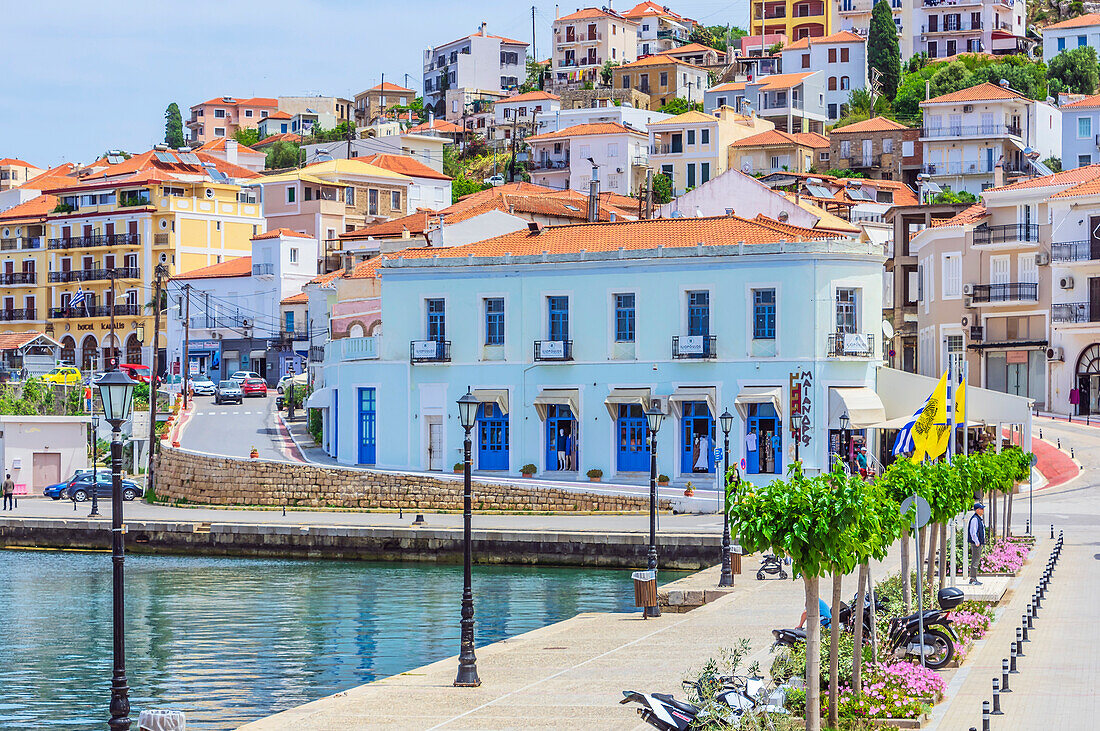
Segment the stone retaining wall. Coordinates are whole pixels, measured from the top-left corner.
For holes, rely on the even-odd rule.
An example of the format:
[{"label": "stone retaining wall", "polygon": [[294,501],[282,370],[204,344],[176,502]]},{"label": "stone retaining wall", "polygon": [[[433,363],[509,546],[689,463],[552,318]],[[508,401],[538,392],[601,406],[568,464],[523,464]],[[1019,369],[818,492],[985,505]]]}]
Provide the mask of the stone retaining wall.
[{"label": "stone retaining wall", "polygon": [[[295,506],[319,508],[383,508],[430,512],[462,509],[462,481],[460,475],[448,478],[283,462],[216,457],[162,446],[157,459],[156,474],[157,499],[216,505],[244,505]],[[606,495],[570,490],[475,482],[473,486],[473,509],[480,510],[559,512],[586,511],[631,512],[649,511],[648,497]],[[660,500],[661,509],[670,509],[669,500]]]}]

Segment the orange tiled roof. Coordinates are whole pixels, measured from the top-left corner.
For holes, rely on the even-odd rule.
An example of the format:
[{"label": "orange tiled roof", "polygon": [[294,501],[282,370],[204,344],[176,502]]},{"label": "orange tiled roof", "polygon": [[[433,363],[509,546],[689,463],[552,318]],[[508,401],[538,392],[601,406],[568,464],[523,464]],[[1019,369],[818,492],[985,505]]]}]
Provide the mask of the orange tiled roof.
[{"label": "orange tiled roof", "polygon": [[1002,87],[996,84],[986,82],[976,86],[949,93],[920,102],[921,105],[936,103],[962,103],[980,101],[992,101],[1018,99],[1030,101],[1028,97],[1010,88]]},{"label": "orange tiled roof", "polygon": [[641,131],[627,127],[618,123],[607,122],[603,123],[577,124],[554,132],[550,132],[532,136],[525,138],[529,142],[566,138],[578,136],[617,134],[629,133],[627,134],[645,135]]},{"label": "orange tiled roof", "polygon": [[267,119],[292,119],[292,115],[287,112],[280,110],[268,115]]},{"label": "orange tiled roof", "polygon": [[332,272],[326,273],[309,280],[308,284],[319,284],[324,285],[342,276],[344,272],[344,269],[339,269]]},{"label": "orange tiled roof", "polygon": [[805,37],[784,47],[783,50],[796,50],[802,48],[808,48],[810,44],[826,44],[856,42],[866,42],[866,39],[850,31],[845,30],[828,36],[820,37]]},{"label": "orange tiled roof", "polygon": [[413,177],[443,180],[452,180],[452,178],[430,167],[408,155],[400,155],[384,153],[377,153],[355,159],[394,172]]},{"label": "orange tiled roof", "polygon": [[842,127],[833,129],[831,133],[865,133],[889,131],[911,129],[905,125],[881,116],[855,123]]},{"label": "orange tiled roof", "polygon": [[308,304],[308,293],[302,292],[286,297],[280,301],[280,305],[287,305]]},{"label": "orange tiled roof", "polygon": [[1100,14],[1085,14],[1073,18],[1043,27],[1043,30],[1073,28],[1097,25],[1100,25]]},{"label": "orange tiled roof", "polygon": [[30,200],[0,212],[0,220],[10,220],[28,218],[39,218],[43,217],[57,206],[58,198],[52,195],[42,194]]},{"label": "orange tiled roof", "polygon": [[421,209],[411,214],[390,220],[374,223],[349,232],[339,234],[339,239],[361,239],[371,237],[383,237],[400,236],[406,230],[412,235],[423,234],[428,228],[429,221],[434,212],[427,209]]},{"label": "orange tiled roof", "polygon": [[[433,255],[442,258],[476,256],[529,255],[589,252],[645,249],[694,247],[698,245],[732,245],[741,243],[755,245],[802,239],[825,239],[831,236],[820,231],[766,221],[752,221],[735,216],[657,219],[603,223],[585,223],[544,227],[538,234],[527,229],[466,245],[435,250]],[[395,252],[392,258],[400,258],[404,252]]]},{"label": "orange tiled roof", "polygon": [[692,54],[704,53],[711,50],[720,56],[725,56],[726,52],[695,42],[693,42],[677,47],[659,51],[654,55],[669,55]]},{"label": "orange tiled roof", "polygon": [[264,98],[258,97],[243,99],[238,99],[231,97],[220,97],[211,99],[194,106],[215,105],[232,105],[262,107],[278,107],[278,100],[274,98]]},{"label": "orange tiled roof", "polygon": [[43,335],[43,333],[29,331],[31,332],[13,333],[0,333],[0,350],[13,350],[22,347]]},{"label": "orange tiled roof", "polygon": [[1024,180],[1011,184],[988,189],[984,192],[997,192],[1009,190],[1019,190],[1042,187],[1073,186],[1093,180],[1100,175],[1100,165],[1090,165],[1059,172],[1052,175],[1036,177]]},{"label": "orange tiled roof", "polygon": [[461,126],[445,120],[439,119],[435,119],[430,122],[423,123],[410,128],[406,133],[415,134],[426,132],[455,133],[461,134],[463,131]]},{"label": "orange tiled roof", "polygon": [[388,82],[384,82],[371,88],[367,91],[403,92],[406,93],[414,93],[413,90]]},{"label": "orange tiled roof", "polygon": [[0,166],[16,166],[29,167],[39,169],[38,166],[29,163],[19,159],[11,158],[2,158],[0,161]]},{"label": "orange tiled roof", "polygon": [[676,64],[701,69],[703,68],[683,60],[659,54],[655,54],[618,66],[613,69],[626,69],[642,67]]},{"label": "orange tiled roof", "polygon": [[283,133],[271,135],[262,139],[255,144],[253,149],[269,146],[281,141],[297,144],[302,141],[301,136],[295,133]]},{"label": "orange tiled roof", "polygon": [[[669,10],[667,6],[663,6],[649,0],[644,2],[640,3],[627,12],[623,13],[623,17],[629,18],[658,17],[665,17],[680,20],[689,20]],[[695,21],[688,21],[693,24]]]},{"label": "orange tiled roof", "polygon": [[727,82],[729,83],[720,84],[707,90],[713,92],[740,91],[744,91],[746,86],[746,82]]},{"label": "orange tiled roof", "polygon": [[529,101],[552,100],[560,101],[561,97],[545,91],[537,90],[535,91],[527,92],[501,99],[498,103],[525,102]]},{"label": "orange tiled roof", "polygon": [[789,88],[798,84],[814,72],[804,72],[800,73],[775,74],[758,78],[752,85],[760,85],[762,89],[782,89]]},{"label": "orange tiled roof", "polygon": [[1078,101],[1062,105],[1061,109],[1072,108],[1091,108],[1100,106],[1100,94],[1092,95]]},{"label": "orange tiled roof", "polygon": [[609,18],[622,19],[623,17],[614,12],[598,8],[583,8],[571,14],[559,17],[555,21],[564,21],[579,20],[599,18]]},{"label": "orange tiled roof", "polygon": [[[216,139],[210,140],[196,148],[193,148],[193,151],[225,150],[227,138],[214,138]],[[256,150],[244,144],[238,143],[238,151],[256,153]]]},{"label": "orange tiled roof", "polygon": [[400,258],[425,258],[434,256],[446,249],[431,247],[413,247],[402,250],[378,255],[356,265],[350,274],[345,277],[349,279],[360,279],[373,278],[377,276],[379,267],[385,260]]},{"label": "orange tiled roof", "polygon": [[39,190],[43,192],[49,192],[70,185],[77,180],[69,175],[77,168],[73,163],[64,163],[64,164],[43,172],[18,188]]},{"label": "orange tiled roof", "polygon": [[[179,160],[175,153],[169,152],[174,161],[169,163],[157,159],[155,150],[150,150],[113,165],[109,165],[73,183],[57,190],[99,186],[113,182],[123,183],[154,182],[166,182],[176,180],[178,175],[191,176],[208,174],[205,166],[186,164]],[[208,163],[213,167],[231,178],[246,179],[258,178],[258,174],[246,168],[233,164],[204,152],[193,152],[201,163]]]},{"label": "orange tiled roof", "polygon": [[[556,190],[529,183],[519,182],[495,187],[466,196],[440,212],[444,217],[444,224],[456,223],[492,211],[514,211],[519,214],[539,215],[578,220],[586,220],[588,207],[587,196],[575,190]],[[616,205],[608,205],[601,198],[598,214],[599,220],[608,221],[613,213],[618,218],[627,214]]]},{"label": "orange tiled roof", "polygon": [[288,238],[302,238],[311,239],[315,237],[285,228],[279,228],[253,236],[251,240],[265,240],[283,237]]},{"label": "orange tiled roof", "polygon": [[829,140],[815,133],[789,133],[778,130],[769,130],[732,142],[730,147],[756,147],[772,145],[799,145],[817,148],[829,148]]},{"label": "orange tiled roof", "polygon": [[171,280],[214,278],[224,278],[252,276],[252,267],[251,256],[243,256],[193,270],[173,276]]},{"label": "orange tiled roof", "polygon": [[987,214],[984,204],[980,203],[976,203],[949,219],[944,220],[934,221],[932,227],[949,226],[959,226],[974,223],[984,218]]}]

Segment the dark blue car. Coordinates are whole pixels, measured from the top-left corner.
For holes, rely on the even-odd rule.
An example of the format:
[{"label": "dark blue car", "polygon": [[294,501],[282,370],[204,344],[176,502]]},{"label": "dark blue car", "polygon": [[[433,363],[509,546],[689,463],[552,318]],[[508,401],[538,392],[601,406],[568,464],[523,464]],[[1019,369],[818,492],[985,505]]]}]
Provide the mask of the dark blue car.
[{"label": "dark blue car", "polygon": [[[90,472],[76,475],[70,480],[65,489],[66,497],[77,502],[83,502],[91,499],[93,484],[93,476]],[[112,478],[109,470],[101,470],[96,475],[95,488],[97,497],[101,499],[110,499],[112,495]],[[132,480],[122,479],[122,498],[130,502],[142,494],[142,487]]]},{"label": "dark blue car", "polygon": [[[67,489],[71,481],[76,477],[86,473],[90,474],[92,472],[91,468],[76,470],[73,476],[64,481],[47,486],[43,492],[45,496],[57,500],[64,499],[68,497]],[[106,470],[102,468],[98,471],[102,472]]]}]

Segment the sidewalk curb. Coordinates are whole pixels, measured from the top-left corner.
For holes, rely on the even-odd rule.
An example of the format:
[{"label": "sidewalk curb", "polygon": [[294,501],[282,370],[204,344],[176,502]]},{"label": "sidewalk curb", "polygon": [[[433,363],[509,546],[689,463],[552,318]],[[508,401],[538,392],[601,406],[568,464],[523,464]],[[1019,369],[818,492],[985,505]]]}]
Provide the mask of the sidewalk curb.
[{"label": "sidewalk curb", "polygon": [[[309,459],[306,455],[305,449],[294,435],[293,431],[287,423],[285,418],[281,411],[276,411],[279,426],[292,444],[294,449],[297,453],[297,459],[301,462],[307,464],[321,464]],[[295,455],[290,455],[293,459]]]}]

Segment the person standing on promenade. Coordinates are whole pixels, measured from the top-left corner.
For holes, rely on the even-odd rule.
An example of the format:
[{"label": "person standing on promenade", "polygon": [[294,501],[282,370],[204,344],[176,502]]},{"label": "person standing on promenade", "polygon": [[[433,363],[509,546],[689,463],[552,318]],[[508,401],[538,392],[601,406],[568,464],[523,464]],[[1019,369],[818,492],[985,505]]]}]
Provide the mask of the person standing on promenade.
[{"label": "person standing on promenade", "polygon": [[984,513],[984,505],[980,502],[975,502],[973,508],[974,512],[968,524],[967,537],[971,552],[970,571],[970,585],[981,585],[977,578],[982,554],[982,548],[986,541],[985,526],[983,517]]},{"label": "person standing on promenade", "polygon": [[3,509],[6,510],[10,509],[14,511],[14,492],[15,486],[10,474],[7,474],[2,486],[3,496]]}]

